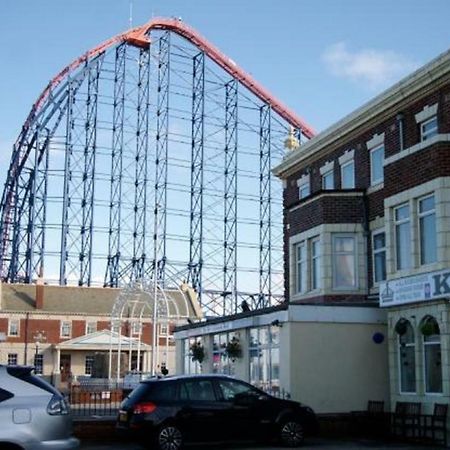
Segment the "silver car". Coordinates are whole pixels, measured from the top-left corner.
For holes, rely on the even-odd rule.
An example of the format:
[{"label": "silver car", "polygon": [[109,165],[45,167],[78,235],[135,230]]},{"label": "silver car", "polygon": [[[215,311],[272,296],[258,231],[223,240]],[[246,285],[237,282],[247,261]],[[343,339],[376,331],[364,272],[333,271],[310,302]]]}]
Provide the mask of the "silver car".
[{"label": "silver car", "polygon": [[8,366],[0,365],[0,449],[27,450],[71,450],[79,448],[79,440],[71,436],[72,426],[72,420],[69,408],[64,398],[54,387],[32,373],[33,368],[25,366]]}]

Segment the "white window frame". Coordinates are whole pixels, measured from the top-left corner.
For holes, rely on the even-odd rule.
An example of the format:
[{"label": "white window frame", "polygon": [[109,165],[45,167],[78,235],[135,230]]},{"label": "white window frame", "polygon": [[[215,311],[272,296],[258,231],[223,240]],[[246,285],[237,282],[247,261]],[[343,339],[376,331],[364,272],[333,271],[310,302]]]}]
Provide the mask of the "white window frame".
[{"label": "white window frame", "polygon": [[309,196],[310,196],[311,192],[310,191],[310,185],[309,180],[304,182],[298,186],[298,197],[299,199],[303,199]]},{"label": "white window frame", "polygon": [[[89,334],[94,333],[97,331],[97,321],[86,321],[85,330],[85,334]],[[92,325],[93,324],[94,331],[91,331],[89,330]]]},{"label": "white window frame", "polygon": [[18,361],[18,354],[16,353],[8,353],[7,360],[7,364],[8,366],[13,365],[17,365]]},{"label": "white window frame", "polygon": [[[403,224],[408,223],[409,225],[409,229],[410,237],[413,238],[412,233],[411,210],[411,206],[408,202],[395,206],[393,209],[394,238],[394,252],[395,258],[394,262],[396,271],[407,270],[413,267],[412,254],[412,245],[410,242],[409,253],[409,264],[405,267],[399,268],[399,255],[398,248],[397,231],[397,227]],[[396,215],[396,211],[406,206],[407,208],[408,206],[409,214],[407,219],[403,219],[397,220]]]},{"label": "white window frame", "polygon": [[[92,370],[94,365],[94,361],[95,359],[94,355],[85,355],[85,360],[84,375],[89,376],[93,375],[92,374]],[[88,363],[88,358],[90,361],[90,366]]]},{"label": "white window frame", "polygon": [[[8,321],[8,336],[13,337],[20,337],[20,319],[14,318],[9,318]],[[13,333],[12,330],[12,325],[15,324],[16,324],[17,329],[17,333]]]},{"label": "white window frame", "polygon": [[[376,266],[375,261],[378,254],[384,253],[384,258],[385,270],[387,273],[387,258],[386,260],[387,255],[386,236],[385,230],[384,228],[375,230],[372,232],[372,265],[373,281],[373,285],[379,285],[379,283],[386,280],[386,278],[376,281]],[[385,243],[384,241],[384,247],[375,250],[375,237],[381,234],[384,234]]]},{"label": "white window frame", "polygon": [[[402,371],[401,364],[402,364],[401,357],[401,348],[403,348],[400,341],[400,335],[397,335],[397,350],[398,356],[397,354],[398,384],[399,382],[398,388],[400,394],[417,394],[417,387],[418,381],[416,376],[415,383],[415,391],[402,391],[402,376],[401,369]],[[404,347],[413,347],[414,351],[414,361],[416,367],[416,363],[417,365],[415,351],[416,353],[416,344],[415,340],[416,334],[414,331],[414,338],[413,342],[404,344]],[[415,366],[414,369],[415,371]]]},{"label": "white window frame", "polygon": [[[424,336],[422,334],[422,346],[423,350],[422,355],[423,379],[424,387],[424,391],[426,395],[435,396],[443,396],[444,392],[444,374],[442,364],[442,343],[441,334],[439,334],[439,342],[435,341],[426,341]],[[441,363],[440,367],[441,373],[441,386],[442,390],[439,392],[427,391],[427,377],[426,354],[426,346],[439,346],[441,354]]]},{"label": "white window frame", "polygon": [[[63,338],[71,338],[72,334],[72,322],[68,320],[62,320],[60,324],[60,337]],[[67,326],[68,330],[69,330],[68,334],[63,334],[63,332],[66,326]]]},{"label": "white window frame", "polygon": [[[332,233],[332,287],[333,291],[353,291],[359,289],[359,283],[358,260],[358,239],[356,234],[350,233]],[[353,262],[354,266],[354,272],[355,276],[354,285],[350,286],[336,286],[336,270],[337,270],[335,257],[337,254],[335,250],[335,241],[340,238],[352,238],[354,243],[354,248],[353,252],[354,260]]]},{"label": "white window frame", "polygon": [[[35,369],[34,371],[36,375],[41,375],[43,374],[44,366],[44,355],[41,353],[35,353],[34,356],[34,365]],[[39,360],[39,364],[38,362]]]},{"label": "white window frame", "polygon": [[[434,115],[434,116],[422,122],[420,122],[420,132],[421,142],[428,140],[434,136],[438,134],[438,122],[437,115]],[[435,121],[435,126],[429,130],[425,131],[425,126],[434,121]]]},{"label": "white window frame", "polygon": [[[354,189],[355,187],[355,164],[353,159],[341,165],[341,188],[344,189]],[[344,186],[344,170],[350,166],[352,166],[352,172],[351,170],[352,176],[352,181],[351,186]]]},{"label": "white window frame", "polygon": [[[328,171],[327,171],[322,174],[322,189],[325,190],[333,190],[335,189],[334,178],[334,170],[332,169]],[[327,178],[331,178],[331,181],[332,187],[326,187],[326,180]]]},{"label": "white window frame", "polygon": [[[433,261],[427,263],[422,261],[422,230],[421,219],[430,215],[434,215],[435,225],[435,233],[437,233],[436,226],[436,198],[433,192],[433,194],[426,195],[421,197],[417,198],[417,213],[418,227],[417,225],[418,233],[419,257],[419,262],[420,266],[425,266],[437,262],[437,248],[435,248],[436,254],[436,259]],[[420,206],[421,202],[432,197],[434,198],[434,209],[424,212],[420,212]],[[437,234],[436,236],[436,247],[437,245]]]},{"label": "white window frame", "polygon": [[[309,240],[310,252],[310,290],[312,291],[321,289],[322,285],[321,284],[321,256],[320,237],[314,237]],[[314,284],[314,278],[315,267],[317,270],[317,275],[316,279],[317,285]],[[314,255],[313,247],[314,249],[314,244],[317,244],[317,249],[318,253]]]},{"label": "white window frame", "polygon": [[[301,294],[307,291],[306,279],[307,280],[307,248],[305,240],[295,244],[295,294]],[[299,262],[298,253],[300,247],[302,250],[302,258]],[[300,276],[300,282],[301,286],[299,286],[299,274]]]},{"label": "white window frame", "polygon": [[[385,149],[384,147],[384,143],[379,145],[378,145],[371,149],[370,150],[370,182],[371,186],[377,185],[383,182],[384,180],[384,165],[383,167]],[[381,171],[381,175],[379,178],[375,178],[374,175],[374,166],[373,162],[375,153],[381,151],[382,152]]]}]

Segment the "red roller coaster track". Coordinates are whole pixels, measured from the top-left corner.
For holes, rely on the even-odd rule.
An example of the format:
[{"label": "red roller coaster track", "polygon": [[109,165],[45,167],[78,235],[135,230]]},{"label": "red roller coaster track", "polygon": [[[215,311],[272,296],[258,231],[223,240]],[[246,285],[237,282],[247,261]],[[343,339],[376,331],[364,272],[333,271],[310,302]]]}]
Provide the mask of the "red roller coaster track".
[{"label": "red roller coaster track", "polygon": [[204,52],[216,63],[228,73],[240,82],[265,103],[270,105],[277,113],[293,126],[298,129],[308,138],[312,138],[315,134],[314,130],[294,113],[280,102],[276,98],[216,47],[209,42],[195,30],[178,19],[155,18],[145,24],[113,37],[87,52],[64,68],[49,84],[41,94],[34,106],[34,111],[37,112],[49,94],[65,77],[69,73],[90,58],[94,57],[103,52],[109,47],[122,42],[126,42],[131,45],[145,48],[151,44],[148,35],[149,31],[153,29],[171,30],[191,42]]}]

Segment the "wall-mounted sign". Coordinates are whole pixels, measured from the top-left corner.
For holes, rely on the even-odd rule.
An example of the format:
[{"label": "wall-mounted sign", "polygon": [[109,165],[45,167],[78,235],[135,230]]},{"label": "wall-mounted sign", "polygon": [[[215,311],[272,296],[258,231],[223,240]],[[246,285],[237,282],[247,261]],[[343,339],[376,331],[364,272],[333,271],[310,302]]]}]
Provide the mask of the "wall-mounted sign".
[{"label": "wall-mounted sign", "polygon": [[450,268],[442,271],[432,272],[418,275],[391,280],[380,283],[379,303],[381,307],[385,307],[417,302],[426,301],[442,298],[450,298]]}]

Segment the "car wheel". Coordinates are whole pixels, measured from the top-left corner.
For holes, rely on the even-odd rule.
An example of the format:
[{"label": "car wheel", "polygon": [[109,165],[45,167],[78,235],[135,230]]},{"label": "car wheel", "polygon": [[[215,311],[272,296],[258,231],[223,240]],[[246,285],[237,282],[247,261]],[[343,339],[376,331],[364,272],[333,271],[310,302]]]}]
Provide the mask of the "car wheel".
[{"label": "car wheel", "polygon": [[297,420],[293,419],[289,419],[281,423],[280,429],[280,438],[281,442],[284,446],[291,447],[298,447],[303,444],[304,438],[304,432],[303,425]]},{"label": "car wheel", "polygon": [[183,438],[182,434],[180,430],[176,425],[172,424],[168,424],[162,426],[159,431],[157,437],[157,444],[159,450],[181,450],[183,443]]}]

